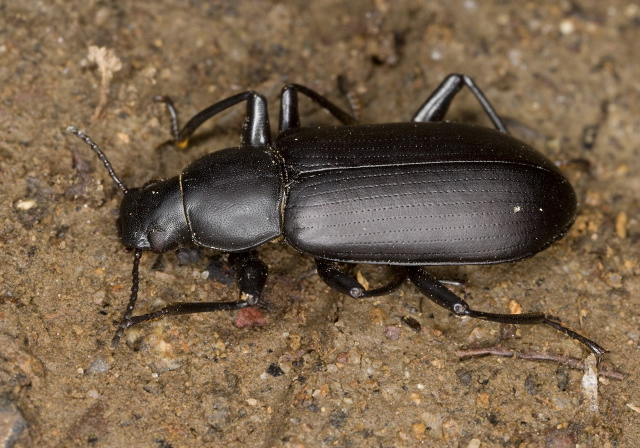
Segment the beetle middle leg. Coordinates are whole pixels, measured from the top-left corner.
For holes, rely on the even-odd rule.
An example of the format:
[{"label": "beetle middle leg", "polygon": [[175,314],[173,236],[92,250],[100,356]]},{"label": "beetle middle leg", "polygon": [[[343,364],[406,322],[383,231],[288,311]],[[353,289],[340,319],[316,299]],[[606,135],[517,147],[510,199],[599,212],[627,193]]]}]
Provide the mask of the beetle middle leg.
[{"label": "beetle middle leg", "polygon": [[[147,314],[132,316],[130,312],[124,316],[117,333],[112,342],[112,346],[116,346],[124,330],[138,324],[170,316],[220,311],[231,311],[256,305],[261,301],[262,292],[266,282],[268,271],[267,265],[257,257],[255,251],[249,251],[232,254],[229,261],[235,265],[236,275],[236,280],[240,290],[240,297],[238,301],[215,302],[178,302],[172,303],[161,309]],[[137,282],[135,282],[135,288],[137,293]]]},{"label": "beetle middle leg", "polygon": [[442,121],[448,110],[453,99],[465,85],[468,87],[477,99],[493,123],[496,129],[504,133],[509,133],[507,128],[485,96],[480,89],[469,76],[458,74],[451,74],[441,83],[416,113],[412,119],[415,122],[423,122]]},{"label": "beetle middle leg", "polygon": [[545,324],[561,332],[583,344],[599,358],[607,351],[594,342],[566,327],[561,323],[548,319],[544,313],[508,314],[500,314],[477,311],[470,308],[466,301],[459,297],[448,289],[440,282],[422,268],[413,266],[406,268],[408,278],[421,292],[438,305],[461,317],[466,316],[493,322],[512,324]]},{"label": "beetle middle leg", "polygon": [[281,105],[279,127],[279,133],[283,132],[290,129],[300,127],[300,119],[298,105],[298,93],[303,94],[329,112],[344,125],[357,124],[357,119],[350,115],[339,107],[315,91],[305,86],[298,84],[289,84],[282,89],[281,98]]},{"label": "beetle middle leg", "polygon": [[342,293],[357,299],[385,295],[397,289],[406,279],[406,273],[404,267],[396,267],[396,271],[394,276],[390,282],[383,286],[373,289],[367,290],[363,285],[350,275],[339,269],[336,263],[325,259],[315,258],[318,274],[323,281],[329,286]]}]

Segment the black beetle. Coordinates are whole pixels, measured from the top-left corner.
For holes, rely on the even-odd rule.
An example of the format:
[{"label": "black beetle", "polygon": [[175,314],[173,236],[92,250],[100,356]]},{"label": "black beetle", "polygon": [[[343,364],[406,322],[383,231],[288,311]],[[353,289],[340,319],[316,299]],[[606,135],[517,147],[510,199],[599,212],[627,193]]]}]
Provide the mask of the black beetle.
[{"label": "black beetle", "polygon": [[[606,352],[601,346],[540,313],[496,314],[472,310],[468,304],[422,268],[426,265],[491,264],[521,260],[540,252],[565,234],[575,219],[577,202],[573,187],[551,161],[525,143],[513,138],[480,89],[467,75],[449,74],[408,123],[357,125],[354,118],[313,90],[297,84],[286,85],[282,91],[279,131],[275,142],[271,141],[266,99],[254,91],[243,92],[213,105],[194,116],[180,132],[176,112],[168,97],[155,97],[166,105],[171,115],[174,142],[181,147],[204,121],[239,102],[247,101],[247,115],[240,146],[210,153],[189,165],[178,177],[148,182],[143,187],[127,189],[117,176],[102,151],[87,135],[71,126],[67,130],[85,141],[98,155],[115,182],[124,192],[117,228],[124,245],[135,250],[131,298],[112,343],[115,347],[126,328],[161,316],[236,309],[258,304],[266,280],[268,267],[256,256],[254,249],[270,240],[283,239],[297,250],[315,258],[319,275],[328,285],[357,299],[390,293],[407,279],[434,302],[458,315],[511,324],[546,324],[576,339],[599,357]],[[191,244],[230,253],[230,262],[235,264],[241,296],[236,302],[174,303],[153,313],[132,317],[138,290],[138,269],[142,251],[164,252]],[[466,85],[474,94],[497,129],[442,122],[454,97]],[[370,291],[337,266],[336,262],[394,265],[396,272],[390,283]],[[301,127],[298,109],[298,94],[304,94],[339,120],[344,127]]]}]

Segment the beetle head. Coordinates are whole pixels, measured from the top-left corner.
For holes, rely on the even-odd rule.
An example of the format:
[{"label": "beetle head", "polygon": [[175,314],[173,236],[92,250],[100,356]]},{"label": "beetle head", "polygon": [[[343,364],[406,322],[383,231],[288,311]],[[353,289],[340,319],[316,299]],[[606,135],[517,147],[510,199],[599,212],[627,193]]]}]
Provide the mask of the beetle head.
[{"label": "beetle head", "polygon": [[148,181],[143,187],[130,189],[126,191],[120,206],[120,216],[117,223],[120,238],[125,247],[152,251],[158,253],[173,250],[189,242],[189,232],[182,205],[182,199],[178,176],[165,180]]}]

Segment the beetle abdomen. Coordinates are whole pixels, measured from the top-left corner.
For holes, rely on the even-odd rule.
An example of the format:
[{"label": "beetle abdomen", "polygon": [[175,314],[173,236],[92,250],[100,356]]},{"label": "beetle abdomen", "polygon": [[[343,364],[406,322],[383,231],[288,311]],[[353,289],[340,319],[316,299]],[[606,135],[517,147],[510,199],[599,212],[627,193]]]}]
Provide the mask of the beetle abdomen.
[{"label": "beetle abdomen", "polygon": [[[298,250],[317,257],[343,261],[400,264],[436,264],[495,263],[520,259],[535,254],[563,235],[573,221],[576,210],[576,199],[572,187],[557,169],[540,154],[521,144],[509,148],[508,156],[482,160],[482,155],[469,150],[467,160],[447,161],[444,153],[437,159],[427,145],[412,160],[407,147],[399,148],[396,154],[403,153],[403,163],[381,163],[371,166],[331,169],[312,167],[295,172],[290,180],[284,221],[286,239]],[[297,168],[314,159],[314,151],[307,148],[308,159],[299,158]],[[542,158],[547,162],[543,168],[537,158]]]}]

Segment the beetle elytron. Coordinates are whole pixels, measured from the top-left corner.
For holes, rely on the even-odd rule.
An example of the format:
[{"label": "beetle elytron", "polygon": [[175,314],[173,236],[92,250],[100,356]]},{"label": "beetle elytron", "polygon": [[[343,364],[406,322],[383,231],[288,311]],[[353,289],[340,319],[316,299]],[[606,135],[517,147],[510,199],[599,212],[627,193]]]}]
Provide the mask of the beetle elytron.
[{"label": "beetle elytron", "polygon": [[[572,186],[551,161],[526,144],[510,136],[505,125],[472,79],[464,75],[449,75],[407,123],[358,125],[353,117],[311,89],[294,83],[283,87],[278,135],[272,143],[265,97],[253,91],[243,92],[210,106],[191,119],[180,131],[175,110],[168,97],[155,98],[165,103],[171,115],[174,142],[181,147],[203,122],[235,104],[247,102],[247,115],[240,146],[213,152],[193,162],[177,177],[149,182],[140,188],[126,188],[98,146],[88,136],[71,125],[67,130],[85,141],[100,158],[114,181],[124,192],[117,228],[124,246],[134,249],[133,282],[129,304],[111,344],[115,346],[126,329],[139,323],[170,315],[237,309],[258,304],[267,276],[267,266],[257,258],[254,248],[280,237],[300,252],[315,257],[318,274],[330,286],[357,299],[390,293],[407,279],[435,303],[458,315],[511,324],[546,324],[581,342],[600,358],[605,352],[604,348],[540,313],[498,314],[476,311],[422,268],[427,265],[490,264],[515,261],[532,256],[562,237],[574,221],[578,203]],[[132,316],[138,292],[138,269],[142,251],[163,252],[194,245],[231,253],[240,290],[240,300],[234,302],[174,303],[154,313]],[[466,85],[478,99],[496,129],[442,122],[454,96]],[[336,262],[393,265],[396,273],[388,284],[370,291],[337,266]],[[332,114],[344,126],[332,127],[301,127],[297,94],[303,94]]]}]

